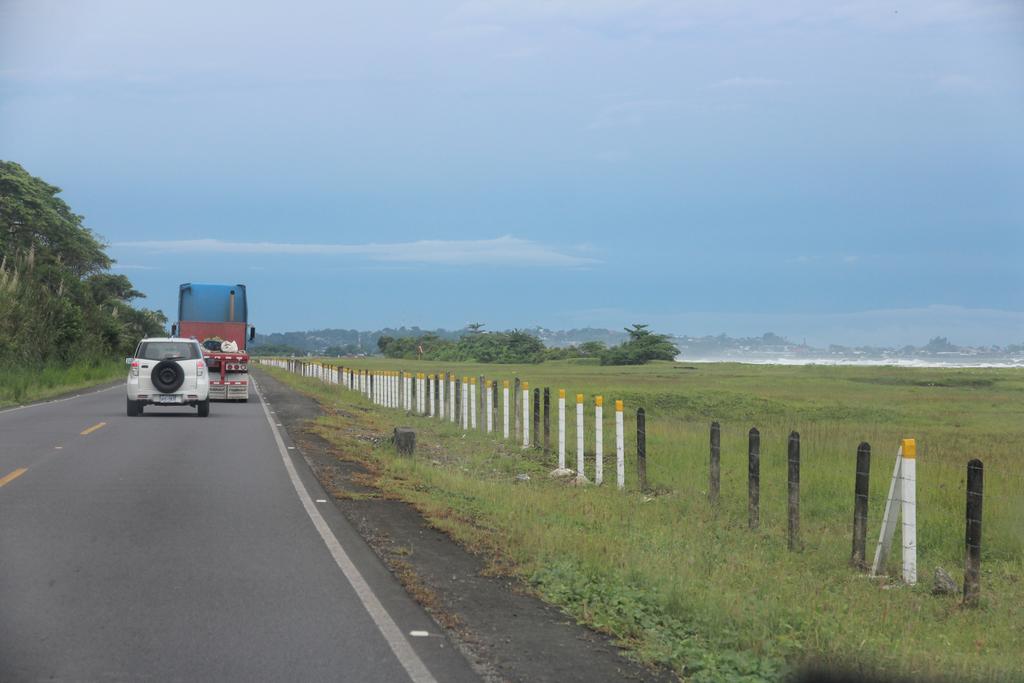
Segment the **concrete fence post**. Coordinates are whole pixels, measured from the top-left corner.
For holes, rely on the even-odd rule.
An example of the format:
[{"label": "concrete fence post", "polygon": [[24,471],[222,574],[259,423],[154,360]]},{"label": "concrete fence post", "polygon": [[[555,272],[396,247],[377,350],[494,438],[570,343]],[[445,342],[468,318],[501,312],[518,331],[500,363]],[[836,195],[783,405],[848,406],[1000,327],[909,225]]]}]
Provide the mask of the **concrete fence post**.
[{"label": "concrete fence post", "polygon": [[462,377],[459,394],[461,425],[463,430],[468,429],[469,415],[468,388],[468,377]]},{"label": "concrete fence post", "polygon": [[477,428],[477,414],[478,406],[477,383],[477,379],[475,376],[470,378],[470,390],[471,428],[476,431]]},{"label": "concrete fence post", "polygon": [[585,477],[585,444],[584,421],[584,395],[581,393],[576,393],[576,434],[577,456],[577,476],[581,478]]},{"label": "concrete fence post", "polygon": [[600,485],[603,481],[603,396],[597,395],[595,400],[595,484]]},{"label": "concrete fence post", "polygon": [[492,393],[493,389],[491,380],[485,380],[485,399],[487,408],[486,411],[486,433],[491,434],[493,431],[493,412],[491,408],[492,406]]},{"label": "concrete fence post", "polygon": [[529,438],[530,427],[529,412],[530,395],[528,382],[524,381],[522,384],[522,412],[523,416],[522,425],[523,430],[522,435],[522,449],[529,448],[530,443]]},{"label": "concrete fence post", "polygon": [[437,399],[437,417],[441,420],[445,420],[445,392],[446,384],[444,375],[440,373],[435,375],[435,392]]},{"label": "concrete fence post", "polygon": [[508,441],[510,434],[510,409],[509,402],[510,384],[508,380],[503,380],[503,438]]},{"label": "concrete fence post", "polygon": [[559,389],[558,408],[558,469],[562,470],[566,469],[566,461],[565,442],[566,438],[565,429],[565,389]]},{"label": "concrete fence post", "polygon": [[621,490],[625,487],[625,479],[624,418],[624,408],[622,400],[615,400],[616,447],[616,470],[617,488]]},{"label": "concrete fence post", "polygon": [[519,408],[520,402],[521,383],[519,377],[514,377],[513,381],[512,406],[512,414],[514,425],[514,434],[516,439],[521,432],[521,412]]}]

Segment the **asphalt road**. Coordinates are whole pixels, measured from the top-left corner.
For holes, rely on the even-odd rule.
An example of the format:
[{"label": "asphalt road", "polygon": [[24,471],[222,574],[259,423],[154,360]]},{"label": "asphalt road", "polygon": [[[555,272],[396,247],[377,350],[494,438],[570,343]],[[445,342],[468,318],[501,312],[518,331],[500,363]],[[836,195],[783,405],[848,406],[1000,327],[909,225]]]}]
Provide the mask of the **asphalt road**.
[{"label": "asphalt road", "polygon": [[380,563],[329,500],[267,406],[258,398],[247,403],[213,403],[210,418],[201,419],[189,408],[148,408],[140,418],[125,417],[124,389],[120,386],[100,392],[0,413],[0,681],[65,680],[467,681],[477,679],[465,660]]}]

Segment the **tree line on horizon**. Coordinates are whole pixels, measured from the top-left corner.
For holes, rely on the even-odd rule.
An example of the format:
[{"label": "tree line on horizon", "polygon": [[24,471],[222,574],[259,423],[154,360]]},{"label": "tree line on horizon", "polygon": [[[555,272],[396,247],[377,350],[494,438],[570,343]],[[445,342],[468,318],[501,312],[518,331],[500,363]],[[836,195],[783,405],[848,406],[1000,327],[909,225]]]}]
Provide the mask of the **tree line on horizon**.
[{"label": "tree line on horizon", "polygon": [[[474,323],[468,327],[466,333],[455,339],[445,338],[430,332],[416,336],[395,337],[383,334],[376,337],[377,352],[387,358],[457,362],[508,363],[539,363],[550,360],[590,359],[603,365],[639,365],[655,360],[672,360],[680,353],[667,335],[657,334],[647,329],[648,325],[636,324],[625,330],[628,340],[610,347],[599,341],[590,341],[566,347],[547,348],[540,339],[527,331],[485,332],[481,323]],[[296,349],[280,344],[257,345],[253,350],[258,355],[304,355]],[[340,347],[328,347],[323,354],[329,356],[365,355]]]}]

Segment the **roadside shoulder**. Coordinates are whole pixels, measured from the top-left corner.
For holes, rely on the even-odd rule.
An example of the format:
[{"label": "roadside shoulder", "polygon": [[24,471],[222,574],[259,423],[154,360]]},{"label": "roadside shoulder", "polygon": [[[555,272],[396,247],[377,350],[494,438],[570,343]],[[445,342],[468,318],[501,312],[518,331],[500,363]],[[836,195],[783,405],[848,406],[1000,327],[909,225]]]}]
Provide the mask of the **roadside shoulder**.
[{"label": "roadside shoulder", "polygon": [[355,454],[342,453],[312,428],[311,421],[324,413],[318,402],[262,372],[258,373],[262,393],[274,404],[277,417],[284,425],[324,489],[332,494],[336,506],[411,594],[435,619],[486,679],[518,681],[562,681],[675,680],[670,671],[649,669],[624,657],[610,638],[575,623],[572,617],[537,598],[517,580],[488,573],[490,562],[469,552],[433,526],[410,504],[383,496],[373,485],[373,475]]}]

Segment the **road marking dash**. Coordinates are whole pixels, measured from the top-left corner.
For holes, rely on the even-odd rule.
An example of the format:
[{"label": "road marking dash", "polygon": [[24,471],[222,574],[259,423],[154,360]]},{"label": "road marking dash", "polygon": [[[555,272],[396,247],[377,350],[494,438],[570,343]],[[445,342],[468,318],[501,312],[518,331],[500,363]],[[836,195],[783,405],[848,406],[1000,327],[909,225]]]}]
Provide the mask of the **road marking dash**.
[{"label": "road marking dash", "polygon": [[57,445],[59,446],[55,446],[56,451],[57,450],[59,450],[63,449],[63,446]]},{"label": "road marking dash", "polygon": [[315,503],[325,503],[327,502],[326,499],[316,499]]},{"label": "road marking dash", "polygon": [[289,450],[293,450],[296,448],[293,446],[288,446],[287,449]]},{"label": "road marking dash", "polygon": [[88,428],[79,433],[84,436],[88,435],[106,426],[107,422],[100,422]]},{"label": "road marking dash", "polygon": [[7,484],[19,477],[26,472],[28,468],[19,468],[0,479],[0,488]]},{"label": "road marking dash", "polygon": [[410,636],[417,637],[428,637],[430,632],[418,630],[410,631]]}]

